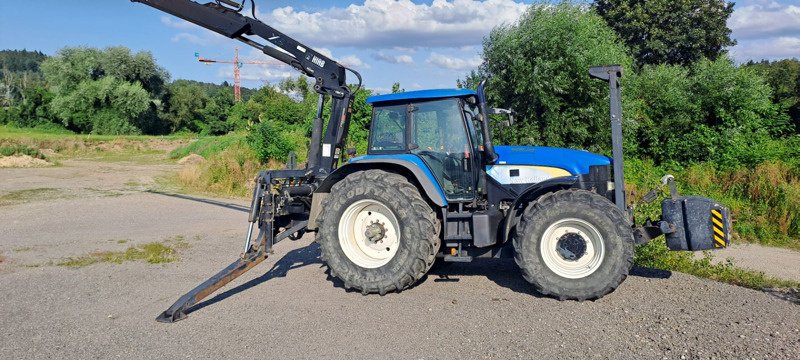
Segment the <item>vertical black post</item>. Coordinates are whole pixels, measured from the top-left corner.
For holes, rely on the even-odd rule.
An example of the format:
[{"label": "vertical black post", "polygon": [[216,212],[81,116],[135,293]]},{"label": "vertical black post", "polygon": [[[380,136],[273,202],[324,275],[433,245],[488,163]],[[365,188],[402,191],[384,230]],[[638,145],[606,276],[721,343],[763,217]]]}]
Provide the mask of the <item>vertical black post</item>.
[{"label": "vertical black post", "polygon": [[610,96],[610,108],[612,147],[615,200],[617,207],[624,212],[626,212],[626,208],[624,188],[624,168],[623,145],[622,120],[621,97],[618,80],[622,75],[623,68],[619,65],[610,65],[606,66],[591,67],[589,71],[591,76],[598,79],[604,80],[609,82]]},{"label": "vertical black post", "polygon": [[314,172],[316,172],[320,162],[320,153],[323,125],[322,115],[324,103],[324,95],[319,94],[317,113],[313,123],[311,140],[309,145],[308,154],[307,170]]},{"label": "vertical black post", "polygon": [[331,103],[331,113],[329,121],[322,140],[322,148],[319,167],[317,171],[317,175],[323,177],[330,173],[337,168],[342,149],[347,136],[350,121],[352,113],[352,108],[354,95],[346,91],[343,97],[338,98],[332,96]]},{"label": "vertical black post", "polygon": [[626,211],[624,188],[624,161],[623,150],[622,115],[620,93],[619,85],[616,71],[609,72],[610,96],[611,129],[612,139],[612,153],[614,162],[613,165],[615,189],[615,200],[618,208],[624,212]]},{"label": "vertical black post", "polygon": [[488,79],[483,79],[480,83],[477,90],[479,111],[480,116],[482,120],[481,123],[481,129],[483,133],[484,143],[484,153],[487,164],[493,164],[498,158],[498,157],[494,149],[491,137],[491,132],[489,122],[489,110],[486,97],[485,88]]}]

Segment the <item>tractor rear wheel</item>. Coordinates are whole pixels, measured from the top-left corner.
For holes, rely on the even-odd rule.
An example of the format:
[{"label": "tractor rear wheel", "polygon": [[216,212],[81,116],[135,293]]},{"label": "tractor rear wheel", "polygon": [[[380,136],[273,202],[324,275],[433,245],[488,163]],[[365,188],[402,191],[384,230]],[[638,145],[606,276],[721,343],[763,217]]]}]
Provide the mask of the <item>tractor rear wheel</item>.
[{"label": "tractor rear wheel", "polygon": [[417,188],[401,175],[379,170],[367,170],[349,175],[333,186],[320,212],[319,225],[316,241],[321,245],[321,259],[327,263],[331,276],[343,280],[345,288],[358,290],[365,294],[376,293],[383,295],[391,291],[400,291],[412,285],[427,273],[433,263],[440,244],[439,235],[439,222],[432,208],[423,198]]},{"label": "tractor rear wheel", "polygon": [[626,278],[633,263],[634,243],[631,226],[622,212],[609,200],[595,193],[584,190],[563,190],[545,195],[528,205],[520,221],[518,235],[514,238],[515,260],[521,269],[524,278],[543,294],[556,297],[561,300],[572,299],[576,300],[597,299],[614,290]]}]

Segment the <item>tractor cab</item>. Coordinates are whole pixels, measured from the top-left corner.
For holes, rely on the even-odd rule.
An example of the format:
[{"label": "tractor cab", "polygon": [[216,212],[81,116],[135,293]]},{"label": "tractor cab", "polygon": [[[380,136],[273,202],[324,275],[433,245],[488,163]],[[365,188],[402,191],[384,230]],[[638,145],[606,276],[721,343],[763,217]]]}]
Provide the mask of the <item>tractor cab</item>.
[{"label": "tractor cab", "polygon": [[476,131],[470,114],[475,111],[477,100],[476,92],[465,89],[453,89],[451,90],[426,90],[374,96],[366,100],[374,106],[367,156],[381,156],[399,154],[412,154],[417,156],[431,173],[444,194],[445,199],[450,202],[470,201],[475,199],[479,176],[474,171],[481,168],[481,158],[482,140]]}]

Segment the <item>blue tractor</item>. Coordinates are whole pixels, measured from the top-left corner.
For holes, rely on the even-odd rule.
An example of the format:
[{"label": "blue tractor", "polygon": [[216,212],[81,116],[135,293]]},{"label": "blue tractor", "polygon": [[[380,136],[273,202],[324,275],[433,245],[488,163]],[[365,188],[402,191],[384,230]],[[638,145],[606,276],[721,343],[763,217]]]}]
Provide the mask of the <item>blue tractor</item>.
[{"label": "blue tractor", "polygon": [[[488,107],[484,80],[475,91],[466,89],[426,90],[374,96],[366,100],[374,106],[366,155],[359,156],[344,147],[350,123],[354,92],[345,82],[345,72],[357,73],[251,17],[241,15],[242,5],[229,0],[200,4],[190,0],[135,0],[248,44],[314,78],[319,96],[318,116],[314,122],[307,163],[305,169],[262,171],[258,176],[251,205],[248,230],[242,254],[235,262],[179,299],[156,320],[171,323],[184,318],[193,305],[265,259],[275,243],[286,238],[299,239],[305,232],[314,232],[331,277],[341,279],[345,288],[380,295],[405,290],[423,277],[436,262],[471,262],[477,258],[513,257],[524,277],[539,292],[563,300],[597,299],[616,289],[627,276],[633,263],[634,247],[663,234],[670,249],[695,251],[726,247],[730,240],[729,210],[710,198],[678,196],[672,177],[665,176],[662,186],[670,186],[671,196],[662,202],[662,218],[636,226],[624,195],[620,96],[618,81],[623,72],[620,66],[591,67],[587,75],[609,83],[613,154],[612,158],[584,151],[532,146],[495,146],[492,142],[488,116],[506,113],[513,122],[512,111]],[[331,114],[326,126],[321,114],[330,100]],[[659,192],[653,190],[644,200],[653,201]]]}]

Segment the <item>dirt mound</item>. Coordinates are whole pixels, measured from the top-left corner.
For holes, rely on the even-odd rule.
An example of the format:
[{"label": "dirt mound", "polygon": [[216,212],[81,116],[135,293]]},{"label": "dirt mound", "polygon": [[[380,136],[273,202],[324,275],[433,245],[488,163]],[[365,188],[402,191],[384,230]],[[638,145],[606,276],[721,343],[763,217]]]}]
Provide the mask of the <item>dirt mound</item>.
[{"label": "dirt mound", "polygon": [[20,168],[43,167],[49,166],[53,165],[45,160],[36,158],[26,155],[15,155],[13,156],[8,156],[0,157],[0,168]]},{"label": "dirt mound", "polygon": [[187,156],[182,158],[176,162],[180,165],[193,164],[198,164],[206,161],[205,158],[197,154],[191,154]]}]

